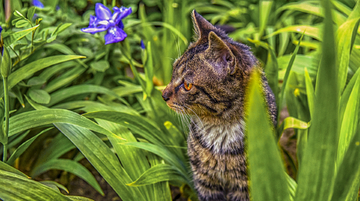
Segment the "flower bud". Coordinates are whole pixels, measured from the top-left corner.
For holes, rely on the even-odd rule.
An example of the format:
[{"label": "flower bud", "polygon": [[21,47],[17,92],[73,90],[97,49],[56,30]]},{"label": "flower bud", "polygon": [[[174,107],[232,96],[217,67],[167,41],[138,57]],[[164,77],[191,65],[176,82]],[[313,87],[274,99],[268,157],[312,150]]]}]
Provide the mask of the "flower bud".
[{"label": "flower bud", "polygon": [[3,77],[4,78],[8,77],[9,74],[11,69],[12,63],[9,53],[6,47],[4,47],[3,52],[2,58],[1,61],[2,59],[0,66],[1,64],[0,70],[1,68],[1,74]]}]

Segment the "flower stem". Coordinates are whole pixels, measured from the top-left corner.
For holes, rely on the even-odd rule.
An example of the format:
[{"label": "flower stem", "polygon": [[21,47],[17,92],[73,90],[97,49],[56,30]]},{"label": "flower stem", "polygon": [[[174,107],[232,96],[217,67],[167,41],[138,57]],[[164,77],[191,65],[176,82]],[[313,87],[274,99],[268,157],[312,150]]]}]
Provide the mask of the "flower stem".
[{"label": "flower stem", "polygon": [[5,137],[3,145],[3,161],[4,163],[7,159],[7,145],[8,141],[9,123],[9,101],[8,84],[8,79],[7,77],[3,77],[4,95],[4,99],[5,109],[4,114],[5,112],[5,122],[4,133]]}]

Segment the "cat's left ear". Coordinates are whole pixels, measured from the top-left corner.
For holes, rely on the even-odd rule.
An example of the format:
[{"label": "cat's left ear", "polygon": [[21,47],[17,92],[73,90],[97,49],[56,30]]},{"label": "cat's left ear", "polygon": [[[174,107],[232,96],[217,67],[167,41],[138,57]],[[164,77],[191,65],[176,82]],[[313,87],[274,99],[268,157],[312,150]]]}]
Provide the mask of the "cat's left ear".
[{"label": "cat's left ear", "polygon": [[206,49],[207,55],[211,55],[212,59],[215,59],[217,63],[220,63],[224,68],[225,66],[229,69],[226,70],[232,75],[235,71],[236,61],[235,56],[232,52],[230,48],[228,47],[224,41],[213,32],[211,31],[208,36],[209,46],[207,50]]}]

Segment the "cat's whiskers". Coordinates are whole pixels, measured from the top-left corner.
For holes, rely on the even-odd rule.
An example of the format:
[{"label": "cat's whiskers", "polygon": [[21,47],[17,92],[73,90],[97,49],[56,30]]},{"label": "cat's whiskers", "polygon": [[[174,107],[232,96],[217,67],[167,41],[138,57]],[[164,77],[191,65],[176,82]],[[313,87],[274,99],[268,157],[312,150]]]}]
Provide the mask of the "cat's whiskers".
[{"label": "cat's whiskers", "polygon": [[185,109],[183,107],[182,110],[182,115],[183,121],[182,121],[184,129],[185,128],[189,128],[188,120],[187,120],[189,115],[187,113]]},{"label": "cat's whiskers", "polygon": [[190,110],[191,110],[194,115],[193,116],[195,115],[199,122],[201,123],[201,127],[205,126],[204,125],[201,119],[194,110],[189,107],[185,105],[183,105],[184,107]]}]

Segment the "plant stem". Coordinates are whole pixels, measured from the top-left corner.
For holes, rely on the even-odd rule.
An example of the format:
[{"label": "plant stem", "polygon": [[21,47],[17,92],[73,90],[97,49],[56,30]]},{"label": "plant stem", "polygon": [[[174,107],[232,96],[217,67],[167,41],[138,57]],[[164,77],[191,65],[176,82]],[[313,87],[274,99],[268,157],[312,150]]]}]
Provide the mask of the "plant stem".
[{"label": "plant stem", "polygon": [[4,163],[7,159],[7,145],[8,141],[9,123],[9,102],[8,85],[8,79],[7,77],[3,77],[4,94],[5,116],[5,124],[4,131],[5,139],[3,145],[3,150],[4,148],[3,155],[3,161]]}]

